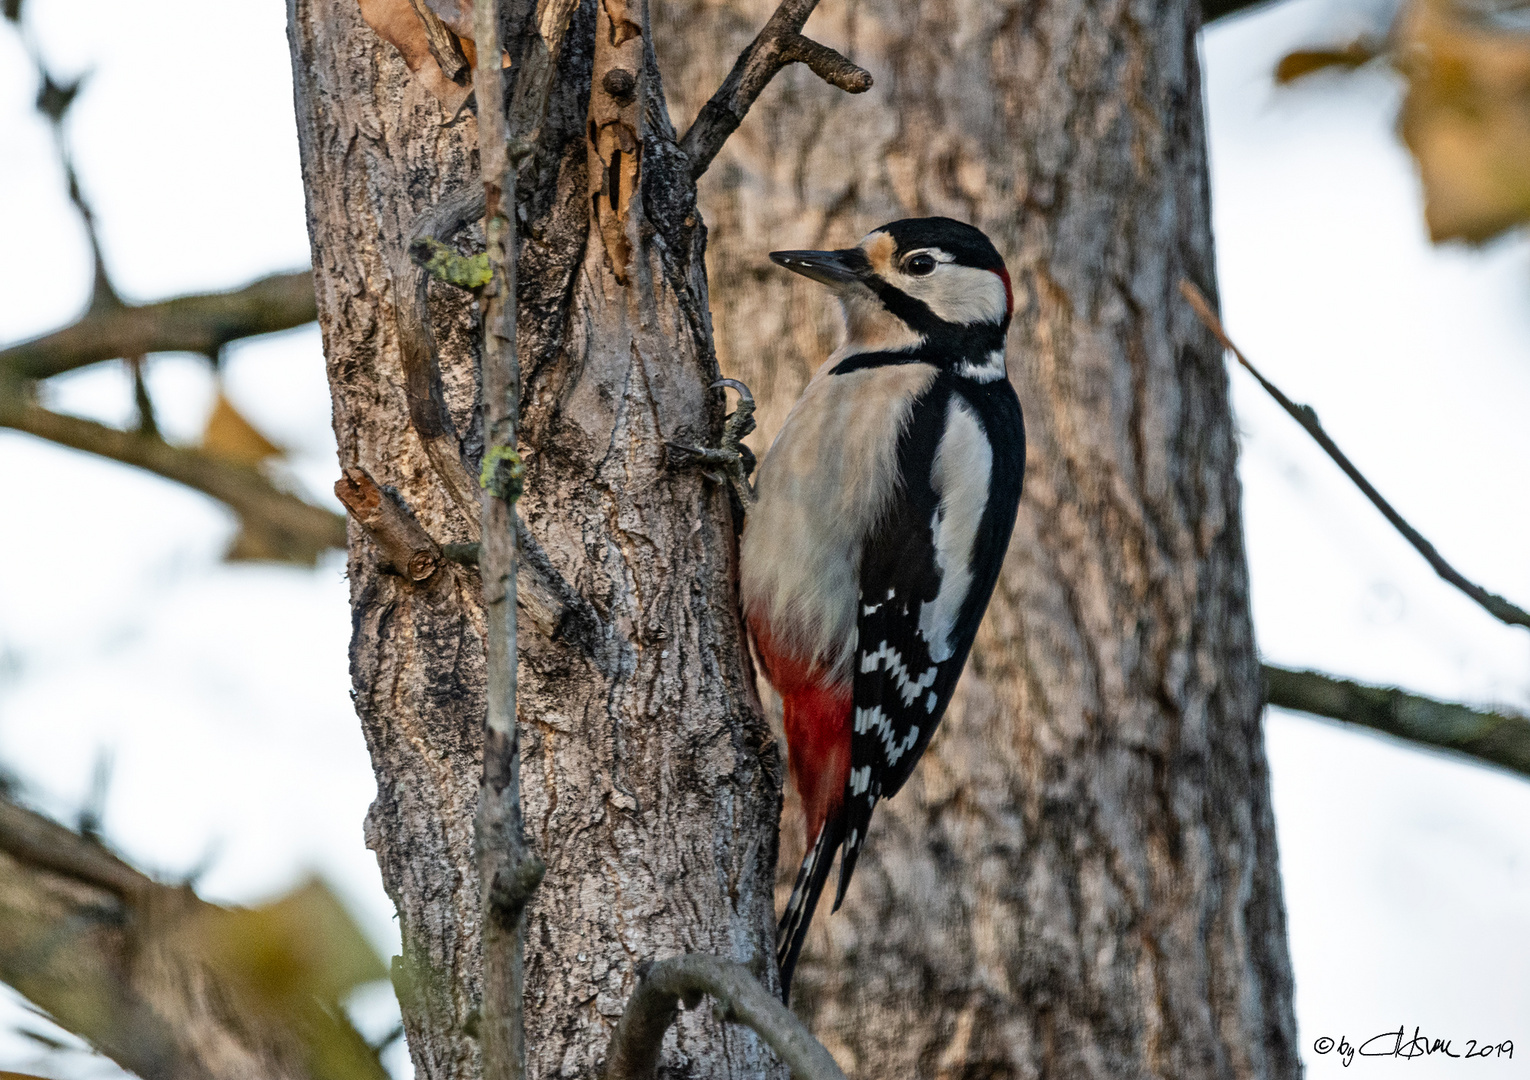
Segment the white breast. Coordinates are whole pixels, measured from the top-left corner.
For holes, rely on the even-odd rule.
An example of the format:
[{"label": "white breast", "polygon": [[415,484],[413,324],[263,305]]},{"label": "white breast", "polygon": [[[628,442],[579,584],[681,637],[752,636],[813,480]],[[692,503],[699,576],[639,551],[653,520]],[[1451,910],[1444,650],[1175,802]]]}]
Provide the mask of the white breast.
[{"label": "white breast", "polygon": [[876,367],[840,375],[828,374],[841,357],[834,356],[821,368],[792,411],[760,467],[756,488],[757,501],[748,518],[741,544],[741,598],[748,620],[769,627],[773,643],[807,659],[814,659],[847,680],[855,643],[860,554],[864,539],[886,507],[897,482],[897,442],[908,421],[913,401],[928,389],[937,372],[929,365],[913,364]]}]

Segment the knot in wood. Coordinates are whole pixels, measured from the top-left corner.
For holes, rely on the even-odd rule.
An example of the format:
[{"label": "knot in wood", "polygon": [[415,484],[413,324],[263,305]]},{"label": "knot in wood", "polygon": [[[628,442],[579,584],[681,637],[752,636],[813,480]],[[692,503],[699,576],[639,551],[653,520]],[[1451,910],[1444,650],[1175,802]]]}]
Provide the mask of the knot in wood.
[{"label": "knot in wood", "polygon": [[630,103],[635,96],[636,82],[634,75],[629,71],[619,68],[614,68],[605,74],[602,80],[602,86],[605,92],[618,103],[624,105]]}]

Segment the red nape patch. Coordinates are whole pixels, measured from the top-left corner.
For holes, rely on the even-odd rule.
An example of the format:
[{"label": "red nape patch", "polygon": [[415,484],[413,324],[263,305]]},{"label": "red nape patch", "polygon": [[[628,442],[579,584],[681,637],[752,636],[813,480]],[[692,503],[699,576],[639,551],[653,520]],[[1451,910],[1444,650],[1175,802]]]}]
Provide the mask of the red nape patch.
[{"label": "red nape patch", "polygon": [[1007,268],[1002,267],[993,271],[999,276],[1004,286],[1006,297],[1007,314],[1012,315],[1014,310],[1013,295],[1011,280]]},{"label": "red nape patch", "polygon": [[767,677],[783,700],[783,721],[788,744],[789,769],[803,803],[807,845],[812,846],[825,820],[840,808],[850,768],[850,724],[852,696],[849,682],[834,682],[820,667],[773,646],[770,638],[751,625],[758,653]]}]

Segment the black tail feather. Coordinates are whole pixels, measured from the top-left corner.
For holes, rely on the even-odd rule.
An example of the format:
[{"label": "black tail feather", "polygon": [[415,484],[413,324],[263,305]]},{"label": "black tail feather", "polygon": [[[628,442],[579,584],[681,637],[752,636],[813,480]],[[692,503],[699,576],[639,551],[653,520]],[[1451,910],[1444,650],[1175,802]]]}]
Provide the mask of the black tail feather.
[{"label": "black tail feather", "polygon": [[828,878],[835,854],[842,844],[845,835],[842,821],[830,818],[822,827],[815,843],[806,856],[800,868],[791,897],[778,925],[777,936],[777,956],[781,978],[782,1001],[789,1003],[791,979],[817,903]]}]

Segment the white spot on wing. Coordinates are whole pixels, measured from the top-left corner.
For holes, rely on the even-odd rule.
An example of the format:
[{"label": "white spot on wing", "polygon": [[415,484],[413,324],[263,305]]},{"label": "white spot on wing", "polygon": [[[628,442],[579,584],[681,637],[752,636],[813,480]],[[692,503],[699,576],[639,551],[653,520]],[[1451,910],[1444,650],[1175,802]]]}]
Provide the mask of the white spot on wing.
[{"label": "white spot on wing", "polygon": [[939,669],[933,665],[917,678],[910,678],[910,674],[902,659],[901,654],[884,640],[877,649],[863,655],[860,665],[860,673],[869,674],[884,664],[902,698],[906,708],[927,688],[932,686]]},{"label": "white spot on wing", "polygon": [[883,746],[883,752],[888,765],[895,765],[900,758],[912,748],[918,736],[918,727],[913,728],[900,743],[896,738],[890,718],[881,710],[880,706],[874,706],[869,709],[857,708],[854,713],[854,730],[857,735],[875,731]]}]

